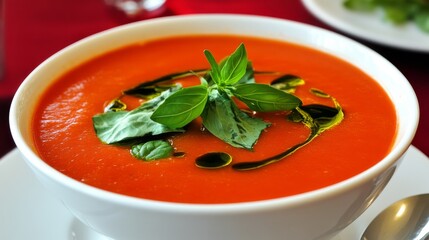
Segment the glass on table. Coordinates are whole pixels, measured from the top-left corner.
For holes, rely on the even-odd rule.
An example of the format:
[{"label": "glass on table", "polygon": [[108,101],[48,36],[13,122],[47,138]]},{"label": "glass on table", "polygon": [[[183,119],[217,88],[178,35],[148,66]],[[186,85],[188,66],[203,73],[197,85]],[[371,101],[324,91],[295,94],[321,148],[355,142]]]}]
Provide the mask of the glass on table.
[{"label": "glass on table", "polygon": [[166,0],[104,0],[107,5],[111,7],[125,15],[127,18],[132,20],[149,18],[156,17],[161,15],[165,12],[166,8],[165,6]]}]

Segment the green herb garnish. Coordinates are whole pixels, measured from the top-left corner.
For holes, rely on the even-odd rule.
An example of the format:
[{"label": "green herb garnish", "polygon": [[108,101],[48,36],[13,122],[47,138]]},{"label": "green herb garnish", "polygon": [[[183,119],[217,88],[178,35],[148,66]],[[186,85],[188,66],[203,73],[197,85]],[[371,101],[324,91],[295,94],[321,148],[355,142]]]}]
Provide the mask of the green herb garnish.
[{"label": "green herb garnish", "polygon": [[270,124],[258,118],[254,118],[250,116],[245,112],[239,109],[234,102],[225,92],[215,90],[209,95],[209,100],[203,113],[202,114],[203,124],[205,128],[215,136],[227,143],[235,147],[241,148],[252,149],[262,131],[270,125]]},{"label": "green herb garnish", "polygon": [[152,115],[151,118],[152,120],[162,124],[166,125],[171,128],[180,128],[185,126],[199,116],[200,116],[204,109],[207,102],[208,96],[208,89],[206,84],[200,85],[182,89],[177,92],[166,99],[163,104],[160,105]]},{"label": "green herb garnish", "polygon": [[[135,109],[128,111],[125,103],[121,101],[121,96],[115,99],[105,108],[106,112],[93,116],[93,126],[98,137],[103,143],[120,145],[131,144],[131,154],[136,158],[148,161],[170,157],[180,157],[186,154],[182,152],[174,152],[173,146],[167,141],[165,136],[185,131],[187,124],[200,117],[204,128],[218,138],[234,147],[252,150],[261,134],[271,124],[253,116],[253,112],[291,111],[287,118],[291,121],[302,123],[312,130],[307,140],[273,157],[263,160],[234,164],[233,168],[237,170],[252,170],[279,161],[310,142],[324,131],[333,127],[341,122],[344,116],[341,107],[335,99],[320,90],[313,90],[314,95],[321,97],[331,98],[335,104],[334,108],[321,105],[302,105],[301,100],[292,94],[300,86],[304,84],[304,80],[297,76],[289,74],[282,75],[273,80],[271,85],[255,83],[254,74],[280,74],[276,72],[255,72],[252,65],[248,60],[245,47],[242,43],[233,53],[218,64],[210,50],[205,50],[204,53],[211,68],[176,73],[167,75],[126,90],[122,94],[135,96],[146,100],[142,105]],[[203,168],[211,169],[227,166],[232,161],[232,157],[227,153],[208,153],[196,159],[196,166]],[[172,81],[191,76],[196,76],[200,78],[200,85],[184,88]],[[240,109],[236,104],[236,100],[241,101],[250,109]]]},{"label": "green herb garnish", "polygon": [[232,94],[240,100],[244,102],[250,109],[259,112],[267,112],[280,111],[291,110],[302,104],[301,101],[293,95],[287,93],[265,84],[258,84],[244,84],[238,85],[231,90]]},{"label": "green herb garnish", "polygon": [[172,146],[168,142],[160,140],[152,140],[154,141],[149,141],[147,142],[134,145],[131,148],[131,154],[138,159],[149,161],[165,158],[171,156],[174,150]]},{"label": "green herb garnish", "polygon": [[151,117],[152,120],[165,125],[171,128],[179,128],[185,126],[199,116],[203,117],[203,124],[212,134],[235,147],[239,147],[251,149],[258,139],[260,134],[269,124],[257,119],[252,118],[238,108],[232,100],[230,96],[234,96],[241,100],[252,110],[262,112],[291,110],[302,104],[300,99],[293,95],[267,85],[250,82],[243,78],[246,74],[248,67],[247,53],[242,43],[234,52],[219,64],[218,64],[210,51],[205,50],[204,53],[212,69],[208,73],[211,78],[210,82],[203,78],[200,85],[188,88],[182,89],[173,94],[160,105]]},{"label": "green herb garnish", "polygon": [[429,0],[344,0],[343,4],[347,9],[359,11],[371,12],[380,9],[384,12],[384,18],[388,21],[396,25],[403,24],[409,21],[413,22],[423,31],[429,33]]},{"label": "green herb garnish", "polygon": [[102,114],[95,115],[92,120],[94,128],[98,137],[103,143],[110,144],[116,144],[127,141],[148,136],[153,136],[167,133],[178,132],[183,132],[183,129],[173,128],[167,126],[151,120],[150,118],[157,107],[167,98],[173,93],[179,90],[180,85],[163,92],[160,96],[146,102],[139,107],[131,111],[109,111]]}]

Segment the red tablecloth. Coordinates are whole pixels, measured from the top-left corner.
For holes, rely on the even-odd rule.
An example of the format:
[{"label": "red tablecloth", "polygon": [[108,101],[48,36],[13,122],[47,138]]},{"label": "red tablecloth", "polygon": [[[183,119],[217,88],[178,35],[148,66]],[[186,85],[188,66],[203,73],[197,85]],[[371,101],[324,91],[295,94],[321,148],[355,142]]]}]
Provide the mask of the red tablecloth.
[{"label": "red tablecloth", "polygon": [[[91,34],[125,23],[125,21],[105,6],[103,0],[5,0],[5,74],[0,81],[0,130],[3,134],[0,139],[0,157],[15,147],[9,133],[8,120],[9,105],[13,94],[22,80],[40,63],[55,52],[66,46]],[[303,22],[325,28],[332,29],[316,19],[305,9],[299,0],[268,0],[264,1],[254,0],[167,0],[168,11],[164,15],[174,15],[198,13],[240,13],[270,16]],[[420,125],[415,138],[413,144],[429,156],[429,143],[427,139],[429,131],[429,68],[428,64],[429,54],[408,52],[363,42],[384,56],[401,70],[411,83],[415,90],[419,99],[421,111]]]}]

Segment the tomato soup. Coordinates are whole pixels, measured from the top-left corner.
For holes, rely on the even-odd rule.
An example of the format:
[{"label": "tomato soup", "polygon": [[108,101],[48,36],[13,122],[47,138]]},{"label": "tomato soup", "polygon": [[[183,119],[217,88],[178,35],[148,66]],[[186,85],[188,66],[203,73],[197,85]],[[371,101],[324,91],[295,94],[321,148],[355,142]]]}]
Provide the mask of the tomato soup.
[{"label": "tomato soup", "polygon": [[[32,122],[35,145],[42,159],[54,168],[77,181],[116,193],[153,200],[189,203],[227,203],[253,201],[283,197],[307,192],[337,183],[362,172],[380,161],[390,151],[396,132],[396,117],[394,108],[388,96],[376,82],[356,67],[328,54],[305,47],[285,42],[250,37],[222,35],[174,37],[133,44],[107,53],[78,66],[59,77],[41,97]],[[104,144],[98,139],[93,127],[92,116],[103,112],[105,106],[124,90],[168,74],[197,69],[208,69],[209,65],[203,54],[204,49],[209,49],[217,59],[222,59],[233,51],[241,42],[246,46],[248,57],[256,71],[273,71],[295,75],[304,79],[305,85],[299,86],[294,94],[305,104],[320,103],[331,106],[333,101],[316,97],[308,92],[312,88],[320,89],[334,97],[342,106],[345,116],[341,124],[324,132],[309,144],[279,162],[252,171],[237,171],[229,167],[212,170],[195,167],[195,158],[208,152],[228,152],[235,163],[263,159],[277,154],[305,140],[311,132],[303,124],[287,121],[283,112],[267,113],[257,113],[258,117],[272,124],[262,133],[253,150],[232,147],[205,131],[199,118],[186,127],[186,132],[174,134],[170,139],[176,152],[184,152],[184,156],[151,161],[139,160],[130,155],[130,147]],[[255,75],[256,82],[269,83],[273,76]],[[130,97],[129,104],[137,106],[141,102]],[[190,83],[183,81],[184,86]]]}]

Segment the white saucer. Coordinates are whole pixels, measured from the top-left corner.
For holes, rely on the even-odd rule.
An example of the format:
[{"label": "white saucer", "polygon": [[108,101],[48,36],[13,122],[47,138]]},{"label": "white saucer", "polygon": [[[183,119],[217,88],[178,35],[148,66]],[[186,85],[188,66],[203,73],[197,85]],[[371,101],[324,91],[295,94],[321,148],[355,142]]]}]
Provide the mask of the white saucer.
[{"label": "white saucer", "polygon": [[343,0],[302,0],[305,7],[316,17],[327,24],[341,31],[362,39],[387,46],[414,51],[429,53],[429,34],[423,32],[412,22],[399,26],[395,26],[383,20],[382,12],[367,13],[365,12],[350,11],[343,7]]},{"label": "white saucer", "polygon": [[36,178],[24,161],[19,151],[16,149],[9,153],[0,160],[0,240],[28,240],[32,239],[39,240],[108,240],[109,238],[103,236],[86,227],[79,221],[75,219],[62,203],[61,201],[49,194]]},{"label": "white saucer", "polygon": [[[19,152],[15,149],[0,160],[0,239],[15,240],[41,239],[46,240],[99,240],[108,238],[99,235],[84,226],[72,216],[60,201],[49,194],[37,180],[24,162]],[[429,187],[429,159],[415,147],[411,146],[403,162],[382,194],[364,214],[337,236],[333,240],[347,240],[360,239],[361,234],[372,219],[388,205],[407,196],[422,193],[429,193]]]}]

